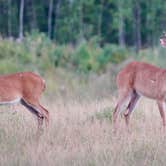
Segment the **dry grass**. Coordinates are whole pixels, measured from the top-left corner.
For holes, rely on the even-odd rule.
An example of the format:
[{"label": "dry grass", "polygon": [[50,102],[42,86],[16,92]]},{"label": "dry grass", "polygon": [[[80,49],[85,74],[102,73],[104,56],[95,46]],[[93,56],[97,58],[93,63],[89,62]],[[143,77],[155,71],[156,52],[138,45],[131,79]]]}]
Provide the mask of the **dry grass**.
[{"label": "dry grass", "polygon": [[111,111],[114,105],[114,98],[99,100],[83,101],[72,99],[73,100],[68,100],[61,98],[57,98],[54,102],[50,101],[47,98],[43,100],[44,104],[50,111],[51,122],[50,123],[49,131],[42,136],[38,144],[37,143],[35,138],[36,128],[36,122],[32,115],[21,106],[16,107],[20,110],[13,115],[12,111],[7,111],[8,107],[1,107],[0,120],[0,165],[11,166],[39,166],[37,165],[44,166],[48,165],[51,166],[127,166],[134,165],[138,166],[142,165],[144,166],[148,165],[152,166],[161,165],[165,165],[166,161],[165,154],[166,156],[166,134],[161,129],[161,120],[156,106],[154,102],[147,100],[140,101],[131,119],[131,133],[127,134],[125,130],[123,118],[119,118],[120,127],[117,134],[113,136],[112,129],[112,125],[110,120],[106,118],[97,118],[96,113],[102,114],[106,109]]}]

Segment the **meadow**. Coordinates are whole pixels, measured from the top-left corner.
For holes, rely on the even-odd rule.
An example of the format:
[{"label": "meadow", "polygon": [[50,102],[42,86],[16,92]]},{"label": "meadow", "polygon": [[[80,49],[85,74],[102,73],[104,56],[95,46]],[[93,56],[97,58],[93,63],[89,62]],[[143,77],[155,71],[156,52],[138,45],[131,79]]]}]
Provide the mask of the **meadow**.
[{"label": "meadow", "polygon": [[29,70],[40,74],[46,81],[46,90],[42,96],[41,103],[50,111],[50,124],[47,132],[45,129],[38,142],[36,138],[37,121],[32,114],[19,104],[14,106],[0,106],[0,165],[11,166],[46,166],[44,165],[53,166],[130,166],[165,165],[166,160],[165,156],[166,140],[166,134],[162,127],[161,120],[157,106],[154,101],[143,98],[140,100],[131,118],[130,133],[126,133],[123,116],[119,117],[119,128],[116,135],[113,134],[112,115],[117,99],[117,91],[115,81],[116,74],[123,66],[134,59],[149,62],[164,67],[165,65],[164,49],[160,47],[149,49],[142,49],[136,56],[131,50],[119,47],[115,45],[108,45],[104,48],[97,45],[95,41],[91,41],[83,43],[75,47],[69,45],[59,46],[50,42],[44,35],[38,35],[34,37],[32,35],[25,38],[23,42],[19,43],[11,39],[0,39],[0,70],[1,74]]},{"label": "meadow", "polygon": [[[110,80],[107,75],[96,78],[95,76],[89,78],[86,84],[80,82],[80,77],[73,79],[73,75],[64,78],[63,74],[57,75],[64,72],[58,70],[54,79],[55,80],[49,80],[53,78],[48,78],[48,86],[53,86],[51,85],[52,81],[57,89],[49,91],[49,87],[43,95],[41,101],[45,107],[50,111],[50,125],[48,131],[45,130],[38,143],[36,139],[37,122],[33,115],[27,111],[22,105],[16,105],[12,107],[2,106],[0,114],[0,165],[11,166],[30,166],[43,166],[47,165],[52,166],[109,166],[117,165],[126,166],[134,165],[136,166],[145,165],[143,166],[149,165],[153,166],[160,165],[165,165],[166,160],[165,156],[166,140],[166,134],[162,129],[161,119],[159,113],[156,103],[154,101],[144,98],[140,100],[131,118],[131,126],[130,133],[126,133],[123,115],[119,119],[119,129],[116,135],[113,134],[112,119],[112,114],[117,98],[116,90],[113,84],[113,82],[109,84]],[[103,87],[103,82],[105,83],[106,87]]]}]

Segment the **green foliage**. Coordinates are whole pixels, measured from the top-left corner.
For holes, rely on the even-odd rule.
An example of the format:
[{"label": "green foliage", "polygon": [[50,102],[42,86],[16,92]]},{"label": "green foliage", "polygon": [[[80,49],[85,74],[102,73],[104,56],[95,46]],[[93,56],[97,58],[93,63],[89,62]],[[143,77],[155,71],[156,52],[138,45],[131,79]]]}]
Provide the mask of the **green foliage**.
[{"label": "green foliage", "polygon": [[[74,47],[75,46],[69,45],[57,45],[53,42],[43,33],[39,33],[35,31],[30,34],[27,34],[22,42],[18,42],[13,40],[1,39],[0,46],[0,54],[1,62],[5,62],[0,68],[1,72],[5,72],[21,70],[26,70],[26,68],[33,70],[40,70],[44,71],[54,67],[62,67],[69,68],[75,70],[79,72],[87,73],[91,71],[98,72],[104,69],[108,63],[119,63],[128,57],[128,53],[127,50],[116,45],[112,45],[108,44],[103,47],[99,46],[99,39],[96,37],[92,38],[91,40],[82,42]],[[10,62],[6,63],[9,58],[11,61],[11,65]]]},{"label": "green foliage", "polygon": [[13,72],[23,70],[40,70],[49,69],[51,66],[51,61],[48,55],[51,54],[52,48],[51,41],[49,44],[48,38],[43,34],[38,34],[34,33],[36,34],[28,35],[26,36],[23,41],[15,41],[12,39],[1,39],[0,42],[0,57],[1,61],[0,62],[0,72],[3,73]]},{"label": "green foliage", "polygon": [[73,63],[76,67],[77,65],[78,70],[81,71],[85,72],[92,71],[97,71],[99,68],[99,63],[97,62],[97,58],[100,54],[101,50],[101,48],[97,47],[95,47],[91,41],[89,42],[85,42],[80,44],[76,49],[73,54]]},{"label": "green foliage", "polygon": [[78,67],[78,70],[85,72],[91,71],[95,71],[96,72],[101,70],[105,68],[105,66],[109,63],[116,63],[116,64],[121,62],[127,58],[129,54],[128,55],[128,51],[124,48],[120,48],[119,46],[115,45],[105,45],[103,48],[98,45],[96,41],[96,40],[93,40],[93,39],[88,42],[81,43],[76,49],[74,52],[73,59],[73,64]]},{"label": "green foliage", "polygon": [[[25,38],[21,41],[16,41],[12,39],[6,39],[0,38],[0,72],[5,73],[19,71],[30,70],[44,72],[60,67],[75,71],[80,73],[84,73],[95,72],[97,73],[105,70],[106,66],[113,63],[116,64],[120,63],[126,59],[130,56],[133,56],[133,51],[129,50],[124,47],[120,47],[117,45],[109,44],[103,45],[105,46],[100,46],[98,37],[95,37],[88,41],[85,40],[74,46],[72,45],[59,45],[52,41],[43,33],[39,33],[35,31],[30,34],[27,34]],[[138,60],[150,61],[161,66],[164,66],[164,62],[160,58],[164,53],[164,49],[160,47],[155,49],[149,49],[141,50],[137,57]]]},{"label": "green foliage", "polygon": [[52,48],[52,52],[50,55],[55,67],[60,67],[58,66],[64,67],[71,68],[79,72],[89,73],[90,71],[97,72],[105,68],[105,66],[109,63],[119,63],[128,57],[128,53],[125,48],[121,48],[115,45],[107,45],[103,47],[100,47],[98,43],[98,38],[93,38],[89,41],[84,41],[74,47],[71,45],[56,45],[56,46]]},{"label": "green foliage", "polygon": [[[109,43],[114,43],[118,44],[120,32],[125,39],[125,45],[131,46],[135,46],[134,35],[137,29],[133,26],[134,22],[134,18],[139,19],[139,18],[134,16],[133,11],[135,11],[135,2],[137,2],[139,7],[140,16],[140,28],[141,42],[143,46],[153,46],[159,41],[159,37],[165,29],[166,25],[165,21],[166,1],[164,0],[153,0],[149,1],[139,0],[140,1],[132,0],[68,0],[46,1],[36,1],[30,0],[24,2],[23,21],[23,33],[29,33],[36,29],[43,32],[47,35],[50,29],[51,38],[59,44],[65,44],[70,43],[74,44],[83,39],[90,40],[94,36],[99,36],[102,40],[102,44]],[[13,37],[17,38],[19,36],[20,26],[19,18],[20,10],[20,0],[11,1],[0,0],[0,9],[1,13],[0,18],[0,35],[7,37]],[[49,29],[48,25],[48,21],[52,21]],[[52,13],[50,10],[52,6]],[[47,13],[51,12],[50,15]]]},{"label": "green foliage", "polygon": [[51,58],[54,63],[54,66],[57,67],[61,66],[62,67],[69,67],[71,62],[69,61],[71,61],[70,58],[72,57],[70,57],[73,51],[73,48],[71,46],[65,45],[56,45],[56,47],[51,51],[53,51],[51,55]]},{"label": "green foliage", "polygon": [[98,120],[106,120],[104,119],[111,121],[112,121],[112,110],[110,108],[106,108],[101,112],[97,112],[96,115],[95,115]]},{"label": "green foliage", "polygon": [[99,60],[102,65],[104,65],[109,61],[116,64],[121,62],[127,58],[129,54],[126,48],[122,48],[116,45],[110,44],[108,44],[104,46],[103,50],[103,54],[100,58]]},{"label": "green foliage", "polygon": [[149,49],[141,50],[138,55],[137,58],[138,60],[145,61],[149,63],[151,63],[163,68],[165,68],[166,63],[165,48],[164,48],[160,46],[152,49]]}]

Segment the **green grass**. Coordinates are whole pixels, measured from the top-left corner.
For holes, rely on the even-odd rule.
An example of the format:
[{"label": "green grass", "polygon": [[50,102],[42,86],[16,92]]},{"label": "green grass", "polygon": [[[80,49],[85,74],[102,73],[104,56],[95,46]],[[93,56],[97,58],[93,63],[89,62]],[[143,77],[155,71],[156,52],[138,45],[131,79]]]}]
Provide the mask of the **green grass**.
[{"label": "green grass", "polygon": [[101,120],[105,120],[105,119],[110,121],[111,123],[112,121],[112,113],[113,113],[112,109],[108,107],[109,108],[103,108],[103,110],[99,112],[97,112],[95,116],[96,116],[97,119]]}]

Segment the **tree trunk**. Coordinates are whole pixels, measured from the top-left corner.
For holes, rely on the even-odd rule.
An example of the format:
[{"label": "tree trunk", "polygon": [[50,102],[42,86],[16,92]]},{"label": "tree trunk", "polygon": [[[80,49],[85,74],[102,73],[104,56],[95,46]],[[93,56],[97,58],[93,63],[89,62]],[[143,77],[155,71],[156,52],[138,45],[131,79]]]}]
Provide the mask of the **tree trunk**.
[{"label": "tree trunk", "polygon": [[12,34],[11,29],[12,31],[11,18],[11,0],[8,0],[8,37],[11,37]]},{"label": "tree trunk", "polygon": [[119,0],[118,3],[119,22],[118,35],[119,44],[121,47],[125,47],[125,38],[124,23],[123,8],[123,1],[121,1]]},{"label": "tree trunk", "polygon": [[36,14],[35,10],[34,1],[32,0],[27,0],[28,4],[27,2],[28,10],[28,18],[30,26],[30,30],[32,31],[33,29],[37,29],[37,25]]},{"label": "tree trunk", "polygon": [[50,0],[49,5],[48,18],[48,37],[51,38],[52,32],[52,19],[53,5],[53,0]]},{"label": "tree trunk", "polygon": [[134,39],[136,53],[138,53],[141,47],[141,24],[140,9],[140,5],[138,1],[136,0],[134,4],[133,13],[134,17],[133,19],[133,23]]},{"label": "tree trunk", "polygon": [[21,0],[20,8],[19,17],[19,39],[22,40],[23,38],[23,24],[24,10],[24,0]]},{"label": "tree trunk", "polygon": [[83,25],[83,3],[81,0],[79,8],[79,37],[80,39],[78,40],[83,41],[84,40],[84,36]]},{"label": "tree trunk", "polygon": [[55,7],[55,20],[54,31],[53,35],[54,33],[53,37],[55,41],[57,37],[56,37],[58,26],[58,22],[57,21],[59,17],[60,13],[60,9],[61,1],[60,0],[56,0]]},{"label": "tree trunk", "polygon": [[99,13],[98,26],[98,32],[97,32],[100,39],[101,39],[102,36],[101,31],[102,26],[103,12],[103,0],[101,0],[100,5]]}]

